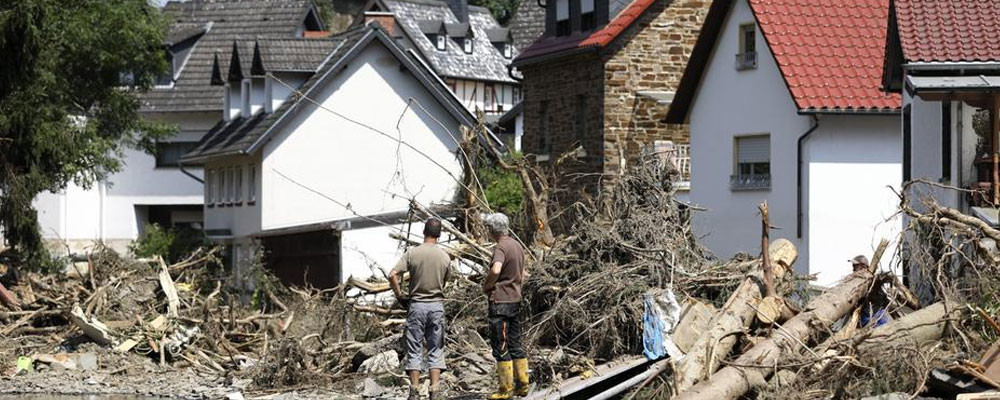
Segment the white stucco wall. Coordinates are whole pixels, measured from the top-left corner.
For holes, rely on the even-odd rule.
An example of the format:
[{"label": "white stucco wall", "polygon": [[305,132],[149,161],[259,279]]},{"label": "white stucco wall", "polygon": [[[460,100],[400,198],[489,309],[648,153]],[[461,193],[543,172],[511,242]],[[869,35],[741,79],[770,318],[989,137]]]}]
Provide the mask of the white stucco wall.
[{"label": "white stucco wall", "polygon": [[[70,244],[74,251],[80,250],[85,243],[100,240],[115,244],[120,248],[127,242],[138,237],[147,217],[136,206],[161,205],[202,205],[202,184],[184,174],[176,167],[155,167],[155,157],[142,151],[129,149],[124,153],[122,170],[87,190],[73,184],[58,193],[42,193],[33,203],[38,213],[43,237],[52,240],[78,241],[82,243]],[[147,114],[146,117],[177,125],[180,132],[169,141],[198,141],[201,135],[217,122],[220,116],[217,112],[198,113],[171,113]],[[185,167],[187,171],[198,177],[202,175],[200,167]]]},{"label": "white stucco wall", "polygon": [[[734,65],[734,55],[739,52],[739,25],[755,22],[747,3],[743,0],[734,5],[710,60],[690,112],[692,177],[690,202],[709,210],[695,214],[695,232],[717,256],[725,258],[740,252],[759,254],[760,220],[757,205],[767,200],[774,229],[772,237],[790,239],[800,250],[795,272],[818,274],[818,284],[830,285],[849,271],[848,259],[859,254],[870,256],[881,237],[895,240],[902,224],[898,219],[884,222],[896,210],[889,184],[898,187],[901,175],[899,118],[895,116],[818,116],[818,127],[803,144],[802,237],[798,238],[798,139],[814,125],[812,116],[800,115],[759,29],[757,33],[757,69],[738,71]],[[735,173],[734,150],[736,137],[769,133],[771,186],[768,190],[735,191],[730,188],[730,176]]]},{"label": "white stucco wall", "polygon": [[[796,108],[759,30],[757,30],[758,68],[751,70],[737,71],[734,67],[734,55],[739,52],[738,25],[755,22],[746,1],[736,1],[728,18],[709,62],[690,112],[692,170],[690,201],[709,210],[695,214],[694,227],[696,235],[705,235],[703,242],[719,257],[729,257],[738,252],[759,253],[760,222],[757,207],[763,200],[769,203],[772,225],[782,228],[771,236],[788,238],[800,249],[800,260],[806,260],[808,251],[796,237],[796,139],[811,126],[810,118],[796,115]],[[729,183],[734,171],[734,136],[769,133],[771,137],[771,190],[731,191]],[[805,263],[800,261],[795,265],[799,272],[806,272]]]},{"label": "white stucco wall", "polygon": [[899,189],[902,175],[901,162],[901,138],[899,132],[899,116],[821,116],[818,127],[803,144],[806,163],[805,198],[807,219],[803,220],[809,249],[808,262],[810,273],[818,273],[816,284],[829,286],[852,271],[847,260],[857,255],[864,255],[870,258],[881,239],[890,239],[890,245],[879,264],[889,266],[894,254],[902,228],[901,218],[896,214],[898,199],[893,191]]},{"label": "white stucco wall", "polygon": [[[951,102],[951,174],[945,177],[942,171],[942,107],[940,101],[930,101],[910,96],[904,91],[904,105],[911,105],[912,168],[911,180],[923,179],[950,185],[966,187],[976,179],[976,172],[972,163],[975,158],[976,145],[978,140],[973,128],[973,116],[978,108],[956,101]],[[963,194],[957,191],[940,189],[924,185],[912,186],[912,192],[916,197],[931,196],[943,205],[964,210],[966,206]]]},{"label": "white stucco wall", "polygon": [[[391,136],[387,137],[310,104],[303,103],[286,126],[263,147],[262,184],[262,226],[265,230],[408,209],[409,197],[426,204],[451,200],[460,167],[454,153],[457,147],[458,124],[410,73],[400,69],[397,60],[379,42],[373,42],[337,76],[313,93],[313,97],[327,108],[377,129]],[[406,106],[408,97],[421,103],[444,127],[418,109]],[[397,136],[428,156],[430,160],[412,149],[398,145]],[[307,187],[333,199],[329,200],[301,186]]]}]

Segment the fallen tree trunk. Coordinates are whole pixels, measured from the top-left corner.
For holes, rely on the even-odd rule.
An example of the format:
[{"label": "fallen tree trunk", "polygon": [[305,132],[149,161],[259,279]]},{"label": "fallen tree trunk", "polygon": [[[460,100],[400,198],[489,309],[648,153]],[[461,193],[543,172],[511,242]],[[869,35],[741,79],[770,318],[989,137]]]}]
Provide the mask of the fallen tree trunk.
[{"label": "fallen tree trunk", "polygon": [[[699,381],[704,379],[717,369],[716,360],[726,357],[731,351],[738,337],[736,333],[741,332],[753,322],[756,316],[755,306],[762,300],[761,276],[763,268],[758,268],[754,276],[747,277],[731,296],[727,302],[716,314],[709,324],[709,329],[695,341],[686,355],[680,362],[675,372],[675,387],[678,393],[682,393]],[[776,287],[790,271],[797,257],[797,250],[789,240],[777,239],[769,247],[769,260],[773,268],[773,283]]]},{"label": "fallen tree trunk", "polygon": [[775,331],[769,339],[756,345],[740,357],[731,365],[724,368],[710,378],[681,393],[675,400],[689,400],[702,399],[707,400],[736,399],[750,390],[766,385],[767,379],[775,370],[774,365],[782,355],[783,349],[800,348],[817,326],[830,326],[833,322],[854,309],[867,294],[873,283],[874,277],[869,271],[858,271],[848,277],[834,288],[811,301],[804,311]]},{"label": "fallen tree trunk", "polygon": [[882,347],[888,344],[913,344],[918,345],[938,339],[942,336],[949,321],[956,319],[961,315],[963,309],[952,302],[938,302],[871,331],[870,333],[861,336],[861,341],[858,345],[858,351],[863,352],[878,347]]}]

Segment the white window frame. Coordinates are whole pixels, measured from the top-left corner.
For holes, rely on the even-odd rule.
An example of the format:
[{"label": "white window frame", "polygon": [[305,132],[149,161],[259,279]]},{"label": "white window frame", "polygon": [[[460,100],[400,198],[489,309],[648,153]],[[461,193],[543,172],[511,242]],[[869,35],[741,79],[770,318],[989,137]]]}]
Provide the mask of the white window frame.
[{"label": "white window frame", "polygon": [[[753,133],[755,134],[738,135],[734,136],[733,143],[733,173],[731,177],[731,190],[770,190],[771,184],[772,160],[771,141],[771,137],[770,133]],[[753,140],[756,139],[766,139],[767,143],[767,152],[766,161],[762,158],[743,161],[743,157],[741,154],[741,142]],[[752,170],[754,165],[767,163],[767,173],[759,173],[751,171],[746,174],[742,173],[742,166],[749,165]]]},{"label": "white window frame", "polygon": [[234,197],[234,201],[237,206],[242,205],[243,195],[242,197],[243,181],[243,171],[242,166],[237,166],[234,170],[235,184]]},{"label": "white window frame", "polygon": [[504,57],[508,59],[512,58],[512,47],[510,43],[504,43],[503,46],[503,53]]},{"label": "white window frame", "polygon": [[252,164],[248,166],[248,204],[255,204],[257,196],[257,186],[256,182],[257,176],[257,170],[256,165]]},{"label": "white window frame", "polygon": [[436,46],[437,50],[442,51],[446,50],[447,35],[440,33],[436,35]]},{"label": "white window frame", "polygon": [[215,170],[213,169],[206,169],[205,176],[205,202],[206,206],[210,207],[214,207],[215,191],[215,178],[214,180]]},{"label": "white window frame", "polygon": [[227,179],[226,196],[226,201],[227,205],[232,205],[233,201],[235,189],[234,168],[230,167],[226,169],[226,174],[228,175]]},{"label": "white window frame", "polygon": [[473,51],[473,45],[474,45],[472,37],[465,37],[463,40],[463,51],[467,54],[471,54]]},{"label": "white window frame", "polygon": [[219,206],[223,206],[225,202],[225,174],[224,169],[216,169],[216,193],[215,204]]}]

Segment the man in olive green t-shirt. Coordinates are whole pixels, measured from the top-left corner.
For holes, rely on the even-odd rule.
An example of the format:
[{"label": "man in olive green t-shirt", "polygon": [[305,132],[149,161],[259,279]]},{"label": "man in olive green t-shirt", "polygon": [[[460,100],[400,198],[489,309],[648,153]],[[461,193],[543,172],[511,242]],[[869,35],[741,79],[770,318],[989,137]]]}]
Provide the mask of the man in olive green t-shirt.
[{"label": "man in olive green t-shirt", "polygon": [[[445,369],[444,338],[445,325],[444,312],[444,287],[450,276],[450,259],[447,253],[436,245],[441,231],[441,221],[432,217],[424,223],[424,240],[422,244],[407,251],[389,274],[390,285],[396,297],[402,303],[409,302],[405,328],[407,351],[405,367],[410,379],[409,400],[419,400],[418,387],[420,373],[424,366],[423,349],[427,348],[427,364],[430,375],[430,399],[436,399],[438,395],[438,382],[441,371]],[[401,276],[407,271],[409,275],[408,296],[404,296],[400,287]]]}]

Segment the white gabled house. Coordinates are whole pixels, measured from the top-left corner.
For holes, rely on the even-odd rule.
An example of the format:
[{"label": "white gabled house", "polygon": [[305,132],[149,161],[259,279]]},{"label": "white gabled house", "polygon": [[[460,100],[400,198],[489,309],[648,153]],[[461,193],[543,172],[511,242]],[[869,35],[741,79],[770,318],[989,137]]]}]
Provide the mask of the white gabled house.
[{"label": "white gabled house", "polygon": [[[844,0],[834,7],[808,0],[718,0],[713,3],[667,117],[667,122],[691,124],[691,202],[708,210],[696,214],[695,229],[710,249],[723,258],[739,252],[759,253],[760,219],[756,206],[765,200],[769,205],[774,237],[787,237],[800,249],[796,272],[817,274],[817,284],[830,285],[851,271],[848,259],[860,254],[870,257],[881,238],[898,241],[902,223],[895,213],[898,200],[891,189],[901,186],[900,96],[880,91],[889,0]],[[891,247],[882,261],[887,262],[894,252]]]},{"label": "white gabled house", "polygon": [[221,120],[222,99],[220,87],[212,87],[209,82],[214,53],[227,51],[235,39],[251,40],[255,38],[295,38],[324,28],[312,0],[193,0],[165,2],[162,12],[169,22],[162,47],[168,62],[168,71],[158,79],[155,87],[140,96],[141,115],[145,118],[175,125],[179,129],[176,135],[156,143],[156,155],[132,149],[125,150],[122,170],[88,190],[72,184],[57,193],[42,193],[34,201],[43,238],[56,245],[60,251],[85,252],[96,242],[101,242],[119,251],[126,251],[128,245],[142,234],[148,224],[156,223],[165,227],[180,226],[200,227],[202,222],[202,171],[199,167],[178,164],[179,157],[195,146],[205,133]]},{"label": "white gabled house", "polygon": [[365,277],[391,267],[401,253],[398,241],[390,238],[389,233],[411,231],[419,237],[422,225],[405,223],[411,197],[426,205],[451,202],[462,168],[455,153],[460,141],[459,126],[473,126],[474,118],[425,64],[399,47],[379,26],[371,23],[325,39],[237,42],[230,59],[216,62],[213,82],[227,86],[223,121],[213,128],[192,151],[184,155],[183,162],[203,164],[206,174],[205,197],[205,231],[211,239],[230,246],[234,263],[244,266],[258,242],[262,245],[265,264],[284,280],[326,287],[338,284],[350,276]]}]

